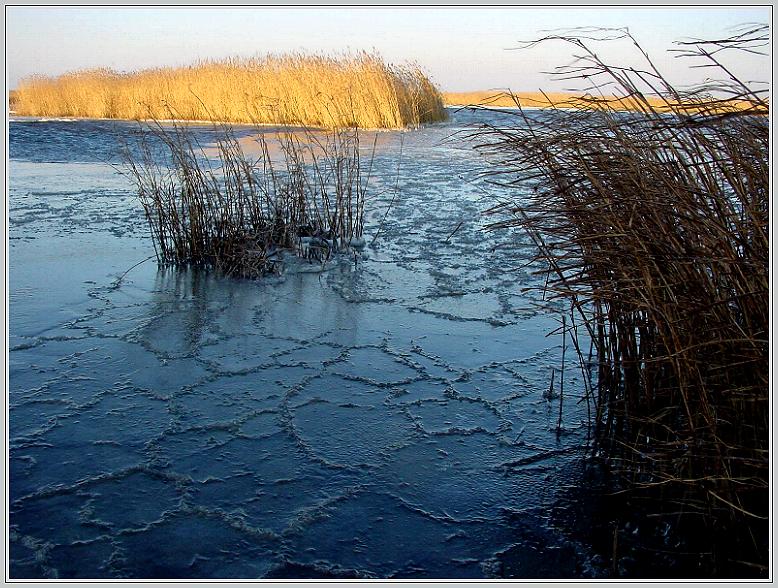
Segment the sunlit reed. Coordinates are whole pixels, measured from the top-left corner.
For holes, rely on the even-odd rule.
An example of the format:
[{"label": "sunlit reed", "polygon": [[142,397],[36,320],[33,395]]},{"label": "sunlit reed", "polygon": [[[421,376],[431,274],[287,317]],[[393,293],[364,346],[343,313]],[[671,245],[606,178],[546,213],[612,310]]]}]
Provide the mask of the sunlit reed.
[{"label": "sunlit reed", "polygon": [[414,64],[389,65],[376,54],[362,52],[338,56],[295,54],[203,61],[188,67],[169,67],[121,73],[108,69],[97,69],[70,73],[55,77],[34,76],[22,80],[15,94],[14,111],[19,115],[128,119],[133,120],[164,119],[170,116],[185,120],[221,121],[235,123],[275,123],[326,127],[403,128],[446,119],[440,93],[420,68]]}]

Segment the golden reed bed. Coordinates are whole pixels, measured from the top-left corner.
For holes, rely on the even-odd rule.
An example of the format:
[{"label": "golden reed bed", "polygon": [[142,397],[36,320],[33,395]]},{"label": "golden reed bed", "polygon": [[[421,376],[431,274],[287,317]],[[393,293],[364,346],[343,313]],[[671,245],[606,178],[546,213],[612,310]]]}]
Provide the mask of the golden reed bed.
[{"label": "golden reed bed", "polygon": [[31,116],[62,116],[91,118],[213,120],[238,123],[295,124],[328,127],[357,126],[364,128],[402,128],[442,120],[446,117],[441,94],[420,68],[414,65],[393,66],[385,63],[377,54],[363,53],[336,56],[295,54],[205,61],[186,67],[149,69],[126,73],[103,69],[74,72],[55,77],[34,76],[22,80],[12,97],[15,114]]},{"label": "golden reed bed", "polygon": [[[579,95],[567,93],[522,92],[512,93],[505,91],[492,90],[491,91],[455,92],[442,93],[445,105],[455,106],[516,107],[517,103],[523,108],[572,108],[577,109],[600,105],[611,110],[622,111],[644,110],[647,104],[656,112],[677,112],[679,105],[692,113],[699,107],[693,99],[682,103],[653,96],[645,97],[645,102],[630,98],[610,97],[591,98],[586,100]],[[733,107],[738,110],[744,110],[755,107],[753,103],[745,100],[723,100],[721,106],[722,111],[728,111]],[[711,99],[706,99],[701,102],[707,113],[711,110]]]}]

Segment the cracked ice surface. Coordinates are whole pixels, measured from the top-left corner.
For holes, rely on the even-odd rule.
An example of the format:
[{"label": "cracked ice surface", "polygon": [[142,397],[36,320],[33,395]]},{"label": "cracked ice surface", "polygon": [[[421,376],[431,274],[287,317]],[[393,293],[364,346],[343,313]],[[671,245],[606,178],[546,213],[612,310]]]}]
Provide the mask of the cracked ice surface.
[{"label": "cracked ice surface", "polygon": [[[545,514],[557,491],[572,482],[568,471],[585,437],[585,406],[571,398],[564,407],[565,434],[556,436],[557,401],[546,399],[551,366],[559,366],[561,338],[545,336],[556,327],[555,316],[539,311],[523,289],[536,280],[525,267],[528,245],[518,233],[484,233],[481,212],[497,199],[487,185],[468,183],[481,164],[468,145],[443,140],[484,113],[458,112],[449,123],[405,133],[382,133],[375,164],[375,199],[369,204],[366,233],[369,244],[392,200],[396,182],[398,194],[375,243],[358,259],[340,258],[323,273],[292,266],[285,275],[256,282],[231,280],[195,271],[158,270],[152,260],[139,266],[115,289],[110,284],[129,267],[153,253],[132,187],[114,169],[116,136],[134,131],[129,123],[12,121],[10,128],[10,484],[11,578],[500,577],[500,555],[512,550],[564,549],[572,554],[564,576],[588,569],[588,552],[570,544]],[[527,554],[526,576],[544,573]],[[568,370],[566,392],[577,388],[575,369]],[[395,177],[400,140],[404,151],[399,176]]]}]

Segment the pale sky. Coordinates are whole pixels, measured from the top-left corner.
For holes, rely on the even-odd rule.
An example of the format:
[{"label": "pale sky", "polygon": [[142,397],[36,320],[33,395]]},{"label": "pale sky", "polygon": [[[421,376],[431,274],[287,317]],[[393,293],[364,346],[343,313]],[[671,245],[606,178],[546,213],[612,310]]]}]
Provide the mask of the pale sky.
[{"label": "pale sky", "polygon": [[[294,51],[321,52],[376,50],[389,62],[416,61],[444,91],[508,88],[519,91],[564,89],[542,72],[571,61],[572,49],[556,43],[529,50],[511,51],[520,42],[544,36],[543,30],[586,26],[627,27],[673,83],[695,83],[704,77],[706,70],[688,70],[688,64],[667,53],[677,39],[720,37],[741,23],[771,23],[770,7],[606,7],[578,8],[549,6],[545,7],[425,8],[133,8],[6,7],[7,84],[13,89],[21,78],[33,74],[57,75],[71,70],[106,66],[123,72],[153,66],[188,64],[199,59]],[[733,54],[726,63],[748,80],[770,81],[770,58]],[[600,54],[622,65],[631,59],[623,44],[598,47]]]}]

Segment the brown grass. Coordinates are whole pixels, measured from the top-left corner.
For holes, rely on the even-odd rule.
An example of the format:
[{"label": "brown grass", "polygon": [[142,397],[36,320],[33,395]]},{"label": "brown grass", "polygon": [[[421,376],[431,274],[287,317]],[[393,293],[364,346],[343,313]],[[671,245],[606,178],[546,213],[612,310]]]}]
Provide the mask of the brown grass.
[{"label": "brown grass", "polygon": [[[602,62],[581,38],[557,37],[576,45],[588,57],[585,75],[618,87],[635,101],[639,114],[625,115],[615,103],[598,103],[540,118],[518,111],[516,127],[484,128],[482,149],[496,160],[493,180],[523,189],[524,195],[491,211],[508,216],[493,227],[520,226],[527,230],[538,247],[538,260],[548,268],[544,297],[564,301],[570,309],[570,332],[580,357],[588,397],[594,404],[595,453],[605,458],[630,491],[655,498],[652,515],[667,521],[672,530],[687,522],[694,527],[701,575],[764,573],[768,561],[769,421],[769,106],[763,93],[727,74],[728,80],[715,88],[729,92],[727,99],[713,99],[703,89],[682,95],[648,62],[641,75]],[[720,68],[715,49],[722,46],[755,50],[767,42],[767,28],[758,26],[730,40],[689,45],[686,54],[707,59],[712,68]],[[639,80],[647,80],[667,97],[662,109],[642,96]],[[590,345],[596,358],[592,374],[587,353]],[[740,100],[750,103],[750,110],[734,106]]]},{"label": "brown grass", "polygon": [[22,80],[16,93],[16,112],[20,115],[126,119],[131,120],[166,119],[172,113],[177,119],[253,123],[293,124],[323,127],[401,128],[446,119],[440,94],[428,77],[415,65],[394,66],[387,64],[376,54],[359,53],[354,55],[336,56],[295,54],[201,62],[189,67],[148,69],[129,73],[120,73],[107,69],[73,72],[54,78],[35,76]]},{"label": "brown grass", "polygon": [[200,266],[233,277],[256,278],[280,268],[285,251],[322,262],[336,253],[364,246],[363,232],[367,185],[370,180],[375,144],[368,163],[360,156],[360,136],[358,128],[343,128],[319,132],[303,129],[257,134],[258,157],[248,157],[229,125],[217,126],[215,149],[205,150],[189,127],[182,124],[146,123],[135,144],[126,145],[127,169],[136,186],[149,226],[158,262],[178,266]]}]

